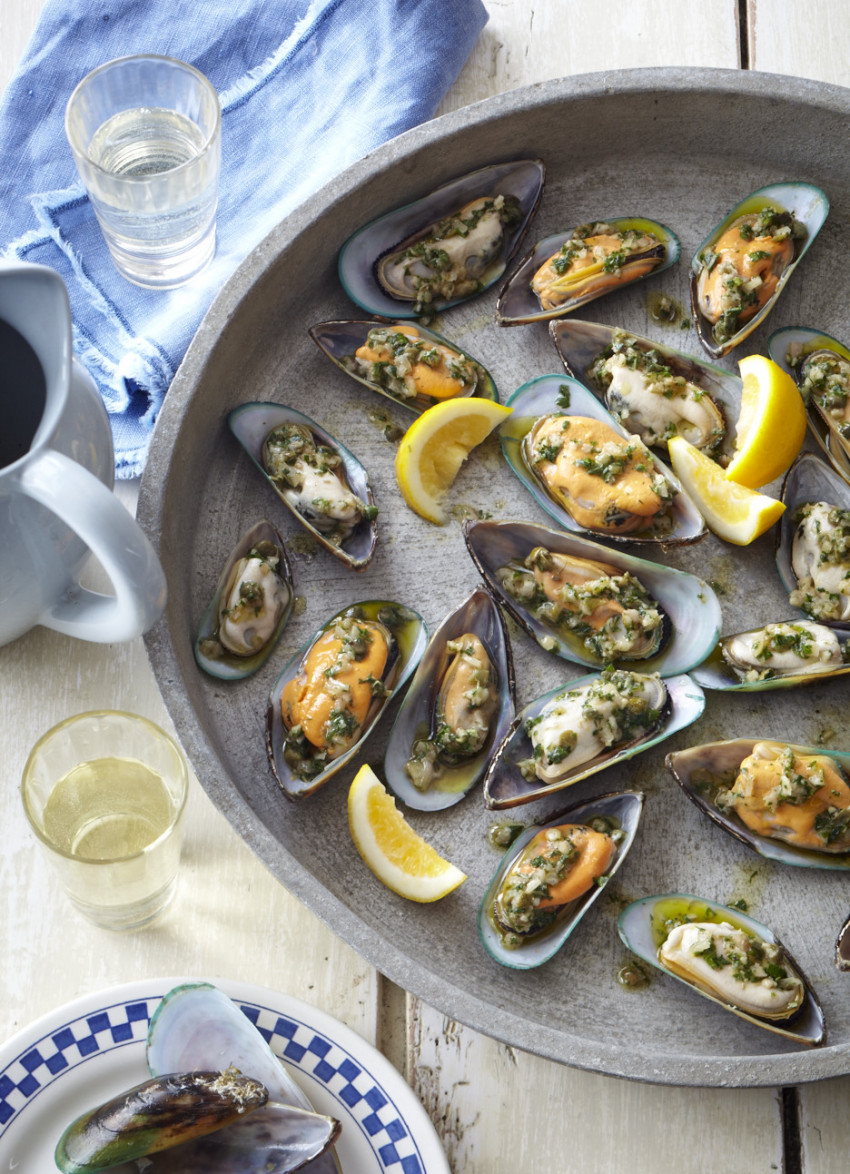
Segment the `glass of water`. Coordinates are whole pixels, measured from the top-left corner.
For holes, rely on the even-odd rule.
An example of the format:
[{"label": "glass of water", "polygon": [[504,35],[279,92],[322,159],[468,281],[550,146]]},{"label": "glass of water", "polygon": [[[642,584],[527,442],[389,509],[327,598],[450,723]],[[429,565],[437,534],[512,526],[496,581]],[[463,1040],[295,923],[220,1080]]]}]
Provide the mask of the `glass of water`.
[{"label": "glass of water", "polygon": [[71,717],[49,730],[35,745],[24,768],[21,791],[25,813],[70,901],[87,919],[104,928],[121,930],[138,928],[150,922],[168,906],[176,890],[181,844],[181,827],[188,791],[188,766],[178,746],[163,730],[143,717],[119,711],[91,711]]},{"label": "glass of water", "polygon": [[205,76],[190,65],[165,56],[145,55],[114,59],[91,72],[77,85],[66,106],[65,128],[75,161],[118,272],[133,283],[150,288],[171,288],[185,283],[208,265],[215,251],[215,223],[221,151],[221,115],[217,92]]}]

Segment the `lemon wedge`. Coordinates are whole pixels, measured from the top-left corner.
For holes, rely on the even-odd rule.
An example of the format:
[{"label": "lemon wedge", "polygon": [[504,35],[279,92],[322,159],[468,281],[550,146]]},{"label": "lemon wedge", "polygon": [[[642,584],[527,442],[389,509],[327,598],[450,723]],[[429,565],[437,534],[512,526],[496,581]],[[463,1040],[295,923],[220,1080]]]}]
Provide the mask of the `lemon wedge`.
[{"label": "lemon wedge", "polygon": [[471,450],[511,413],[512,409],[493,401],[474,397],[449,399],[428,409],[412,424],[400,442],[395,461],[396,479],[407,505],[421,516],[437,524],[443,524],[447,518],[440,501],[454,481],[461,466]]},{"label": "lemon wedge", "polygon": [[750,355],[738,361],[743,384],[741,407],[737,427],[736,445],[732,461],[724,473],[728,480],[752,489],[766,485],[787,470],[801,449],[806,434],[806,412],[802,397],[792,377],[769,358],[759,355]]},{"label": "lemon wedge", "polygon": [[773,525],[786,509],[782,502],[726,479],[722,468],[681,437],[672,437],[668,442],[668,450],[671,466],[688,494],[693,500],[711,530],[720,537],[736,545],[748,545]]},{"label": "lemon wedge", "polygon": [[370,767],[363,764],[352,782],[348,798],[348,814],[350,831],[356,847],[370,869],[382,882],[399,895],[421,903],[436,901],[451,892],[466,880],[466,874],[443,858],[411,828],[397,808],[394,800]]}]

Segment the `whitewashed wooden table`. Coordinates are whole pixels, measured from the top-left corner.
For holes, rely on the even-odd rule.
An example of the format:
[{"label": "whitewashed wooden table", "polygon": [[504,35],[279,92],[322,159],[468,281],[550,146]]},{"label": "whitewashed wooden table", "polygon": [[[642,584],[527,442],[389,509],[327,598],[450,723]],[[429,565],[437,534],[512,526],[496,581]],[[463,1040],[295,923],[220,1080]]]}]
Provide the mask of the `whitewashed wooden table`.
[{"label": "whitewashed wooden table", "polygon": [[[791,1090],[696,1090],[642,1085],[577,1071],[513,1050],[452,1022],[385,980],[303,907],[265,870],[193,782],[180,887],[174,906],[157,926],[123,937],[90,927],[66,908],[26,826],[18,797],[19,778],[28,750],[42,732],[69,714],[96,707],[129,708],[170,727],[140,640],[121,646],[85,645],[39,629],[0,650],[0,722],[4,744],[0,821],[5,845],[0,861],[0,891],[3,901],[0,959],[0,1040],[67,1000],[123,981],[182,973],[250,981],[304,999],[344,1021],[386,1054],[418,1093],[442,1139],[454,1174],[504,1174],[555,1160],[555,1168],[596,1172],[628,1167],[632,1174],[728,1172],[831,1174],[847,1171],[850,1148],[850,1077]],[[445,112],[515,87],[577,73],[659,65],[755,69],[850,85],[850,9],[844,0],[518,0],[484,0],[491,18],[465,68],[440,109]],[[8,82],[38,17],[43,0],[3,0],[0,9],[0,89]],[[132,510],[137,487],[125,483],[116,490]]]}]

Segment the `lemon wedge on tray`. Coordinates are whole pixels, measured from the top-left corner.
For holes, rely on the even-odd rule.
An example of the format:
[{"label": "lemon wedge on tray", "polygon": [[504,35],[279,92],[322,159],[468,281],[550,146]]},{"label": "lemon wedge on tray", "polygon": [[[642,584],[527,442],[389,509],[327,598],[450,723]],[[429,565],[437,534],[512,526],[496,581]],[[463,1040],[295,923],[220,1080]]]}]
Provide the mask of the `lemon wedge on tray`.
[{"label": "lemon wedge on tray", "polygon": [[421,516],[440,525],[447,519],[441,500],[454,481],[461,466],[471,450],[483,441],[490,432],[511,414],[512,409],[493,401],[474,397],[449,399],[428,409],[414,421],[400,442],[396,457],[395,468],[398,485],[408,506]]},{"label": "lemon wedge on tray", "polygon": [[369,766],[363,764],[352,782],[348,798],[349,827],[356,847],[370,869],[382,882],[399,895],[421,903],[436,901],[451,892],[466,880],[466,874],[439,855],[436,850],[413,830],[396,807],[395,801]]},{"label": "lemon wedge on tray", "polygon": [[802,397],[792,377],[769,358],[755,354],[742,358],[738,364],[743,383],[742,398],[733,458],[724,475],[728,480],[751,489],[757,489],[783,474],[790,466],[799,452],[805,438],[807,418]]},{"label": "lemon wedge on tray", "polygon": [[716,535],[736,545],[748,545],[773,525],[785,510],[785,505],[776,499],[759,493],[727,479],[726,472],[718,465],[681,437],[672,437],[668,442],[668,453],[673,470],[711,529]]}]

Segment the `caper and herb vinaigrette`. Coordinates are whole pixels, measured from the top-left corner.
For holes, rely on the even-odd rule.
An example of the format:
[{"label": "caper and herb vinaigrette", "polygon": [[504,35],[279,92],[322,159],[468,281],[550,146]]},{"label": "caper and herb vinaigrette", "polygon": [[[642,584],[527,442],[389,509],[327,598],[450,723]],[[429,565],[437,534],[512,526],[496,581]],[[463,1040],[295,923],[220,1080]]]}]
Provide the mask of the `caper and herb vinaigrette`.
[{"label": "caper and herb vinaigrette", "polygon": [[616,852],[618,840],[622,834],[609,820],[601,820],[598,827],[572,824],[543,829],[534,836],[507,871],[494,900],[493,920],[507,947],[518,947],[532,936],[546,932],[566,907],[597,884],[604,883],[606,872]]},{"label": "caper and herb vinaigrette", "polygon": [[430,403],[473,393],[477,382],[477,371],[474,363],[461,353],[422,336],[415,326],[401,323],[370,329],[365,342],[345,361],[352,373],[384,390],[394,397],[407,402],[422,396]]},{"label": "caper and herb vinaigrette", "polygon": [[659,650],[665,634],[664,617],[658,605],[637,577],[609,565],[553,553],[543,547],[534,547],[522,562],[510,562],[496,571],[501,588],[526,611],[551,629],[558,637],[576,641],[586,656],[603,664],[625,659],[645,659]]},{"label": "caper and herb vinaigrette", "polygon": [[706,906],[701,918],[691,902],[687,902],[682,912],[656,910],[653,915],[653,930],[659,943],[658,959],[668,970],[721,1001],[759,1018],[780,1020],[790,1018],[802,1005],[806,992],[803,982],[790,965],[780,946],[758,937],[750,930]]},{"label": "caper and herb vinaigrette", "polygon": [[594,760],[606,750],[619,747],[649,734],[661,722],[667,698],[665,684],[654,674],[639,674],[624,670],[610,669],[584,684],[557,694],[543,708],[539,714],[526,720],[526,732],[531,742],[532,756],[519,762],[517,767],[528,782],[538,778],[545,783],[557,782],[582,765]]},{"label": "caper and herb vinaigrette", "polygon": [[284,687],[281,696],[281,715],[286,732],[283,750],[284,760],[297,778],[310,779],[322,772],[329,762],[346,752],[360,736],[375,703],[387,696],[387,669],[394,652],[394,638],[382,624],[356,616],[344,615],[336,619],[311,646],[299,671]]},{"label": "caper and herb vinaigrette", "polygon": [[624,331],[614,331],[611,342],[594,360],[587,373],[592,382],[604,393],[606,405],[624,427],[638,434],[644,443],[651,446],[664,446],[669,439],[679,435],[705,453],[714,453],[720,445],[726,432],[723,414],[704,389],[674,370],[670,360],[653,347],[645,348]]},{"label": "caper and herb vinaigrette", "polygon": [[474,200],[431,226],[420,236],[379,261],[376,270],[381,285],[392,296],[414,302],[414,311],[418,313],[435,302],[450,302],[471,296],[486,287],[488,268],[502,256],[506,237],[505,229],[521,221],[522,211],[519,200],[514,195],[499,194]]},{"label": "caper and herb vinaigrette", "polygon": [[498,681],[496,671],[484,644],[474,633],[466,633],[446,643],[447,664],[437,693],[431,737],[415,739],[405,770],[417,790],[426,791],[445,773],[445,768],[474,758],[484,749],[490,735],[490,726],[498,704]]},{"label": "caper and herb vinaigrette", "polygon": [[269,477],[280,485],[283,494],[292,507],[328,540],[338,545],[342,544],[362,520],[372,521],[377,515],[377,507],[364,502],[354,494],[346,483],[342,458],[337,451],[317,441],[310,429],[296,423],[284,423],[271,430],[264,441],[262,452],[263,465]]},{"label": "caper and herb vinaigrette", "polygon": [[531,287],[544,310],[551,310],[581,296],[583,283],[592,281],[601,291],[606,284],[615,285],[626,280],[634,280],[649,273],[663,261],[665,251],[660,239],[652,232],[631,228],[620,230],[604,221],[578,225],[555,253],[538,269],[531,280]]},{"label": "caper and herb vinaigrette", "polygon": [[791,563],[798,585],[789,595],[791,605],[799,608],[817,620],[832,621],[850,619],[850,511],[824,502],[808,502],[799,507],[793,518],[796,528],[792,542]]},{"label": "caper and herb vinaigrette", "polygon": [[677,491],[656,467],[650,453],[638,436],[623,437],[602,421],[587,417],[555,414],[537,419],[523,441],[523,457],[530,470],[556,502],[562,505],[581,527],[606,533],[633,533],[670,524],[670,506]]},{"label": "caper and herb vinaigrette", "polygon": [[759,741],[742,761],[734,779],[714,790],[712,801],[719,811],[736,815],[744,825],[757,834],[776,839],[806,850],[831,853],[850,852],[850,788],[841,766],[828,755],[799,752],[789,745]]},{"label": "caper and herb vinaigrette", "polygon": [[696,256],[701,267],[697,281],[696,296],[700,312],[711,323],[714,340],[719,344],[727,343],[775,294],[781,277],[794,259],[796,243],[805,235],[805,229],[791,212],[769,205],[759,211],[738,217],[721,235]]}]

